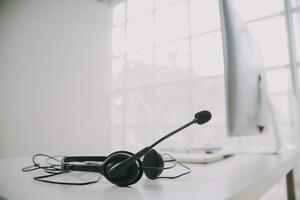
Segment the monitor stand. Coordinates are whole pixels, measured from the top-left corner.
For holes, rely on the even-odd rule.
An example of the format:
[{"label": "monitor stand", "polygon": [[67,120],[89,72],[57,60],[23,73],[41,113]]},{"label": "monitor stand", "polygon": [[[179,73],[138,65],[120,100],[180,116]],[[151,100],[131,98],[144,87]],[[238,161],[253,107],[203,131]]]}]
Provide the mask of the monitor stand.
[{"label": "monitor stand", "polygon": [[[271,123],[273,127],[273,132],[275,143],[275,147],[274,151],[269,153],[270,154],[278,154],[282,147],[282,143],[280,138],[279,131],[278,122],[275,116],[274,108],[272,105],[271,99],[269,94],[266,82],[266,77],[265,73],[264,75],[260,74],[258,78],[258,82],[259,102],[258,101],[259,110],[267,112],[269,111]],[[263,105],[264,99],[265,101],[265,102],[267,110],[261,109],[260,109]]]},{"label": "monitor stand", "polygon": [[277,119],[275,114],[274,107],[272,104],[270,96],[268,92],[268,88],[266,82],[266,75],[261,73],[258,77],[258,98],[257,111],[258,109],[257,116],[257,127],[260,131],[262,134],[263,130],[265,130],[267,122],[269,115],[270,123],[270,127],[272,127],[272,131],[269,133],[273,135],[273,136],[275,143],[275,148],[271,149],[267,147],[259,147],[253,148],[245,147],[244,149],[240,148],[238,150],[227,148],[225,147],[223,151],[227,153],[240,154],[270,154],[279,154],[282,148],[282,143],[280,137],[278,123]]},{"label": "monitor stand", "polygon": [[266,82],[266,75],[261,73],[258,77],[258,96],[257,111],[258,109],[257,118],[257,127],[261,133],[265,130],[267,122],[268,116],[270,116],[271,125],[273,129],[270,134],[273,134],[275,143],[275,147],[273,150],[267,147],[251,148],[246,147],[245,149],[240,149],[237,151],[225,150],[226,152],[229,151],[230,153],[239,154],[278,154],[280,151],[282,147],[282,143],[280,138],[279,131],[278,122],[275,116],[274,108],[272,104],[270,96],[268,92],[268,88]]}]

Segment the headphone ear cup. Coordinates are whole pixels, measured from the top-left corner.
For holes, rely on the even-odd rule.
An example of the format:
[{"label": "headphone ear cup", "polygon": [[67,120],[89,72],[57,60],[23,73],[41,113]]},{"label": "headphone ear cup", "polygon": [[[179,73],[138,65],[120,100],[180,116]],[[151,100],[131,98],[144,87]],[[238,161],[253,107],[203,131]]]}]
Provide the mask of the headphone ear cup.
[{"label": "headphone ear cup", "polygon": [[146,176],[150,179],[154,179],[156,178],[162,173],[164,166],[163,158],[162,157],[156,150],[152,149],[144,156],[142,164],[143,166],[143,170]]},{"label": "headphone ear cup", "polygon": [[140,160],[138,160],[131,165],[127,168],[125,169],[119,174],[115,177],[112,177],[108,175],[108,171],[114,166],[127,159],[131,157],[132,157],[133,153],[125,151],[120,151],[110,154],[104,162],[103,167],[103,175],[105,176],[107,180],[116,185],[121,186],[126,186],[131,185],[135,183],[140,180],[141,176],[142,178],[143,171],[141,168],[142,164]]}]

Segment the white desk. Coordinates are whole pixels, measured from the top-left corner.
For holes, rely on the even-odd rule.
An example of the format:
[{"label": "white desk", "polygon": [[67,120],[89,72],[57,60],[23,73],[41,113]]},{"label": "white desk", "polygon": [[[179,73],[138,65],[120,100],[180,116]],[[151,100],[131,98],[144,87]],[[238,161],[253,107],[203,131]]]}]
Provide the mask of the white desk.
[{"label": "white desk", "polygon": [[293,152],[287,152],[280,155],[239,155],[214,163],[206,165],[189,165],[192,169],[192,173],[175,180],[166,179],[150,180],[144,177],[136,184],[128,188],[120,188],[109,183],[103,178],[99,183],[83,186],[74,186],[58,185],[36,182],[32,178],[37,172],[29,173],[21,172],[21,168],[31,164],[31,159],[0,159],[0,194],[2,198],[13,199],[31,199],[46,199],[80,200],[84,199],[131,200],[143,200],[163,199],[167,200],[176,199],[226,199],[251,200],[258,199],[264,195],[275,183],[288,174],[288,187],[289,199],[295,199],[292,171],[296,166],[299,158],[299,153]]}]

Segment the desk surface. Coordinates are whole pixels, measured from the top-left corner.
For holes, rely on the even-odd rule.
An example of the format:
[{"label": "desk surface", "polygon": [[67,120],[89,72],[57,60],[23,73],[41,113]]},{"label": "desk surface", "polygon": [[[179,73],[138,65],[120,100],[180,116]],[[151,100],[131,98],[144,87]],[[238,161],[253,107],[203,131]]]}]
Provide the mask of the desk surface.
[{"label": "desk surface", "polygon": [[15,199],[45,199],[65,199],[63,200],[71,199],[73,200],[90,199],[134,200],[173,199],[238,199],[248,200],[258,199],[264,195],[279,179],[283,177],[292,169],[296,166],[300,155],[294,151],[290,151],[277,155],[236,155],[227,159],[215,163],[204,165],[190,164],[193,173],[174,180],[166,179],[150,180],[144,177],[136,184],[128,188],[123,188],[112,185],[103,178],[98,183],[84,186],[76,186],[58,185],[36,182],[32,178],[38,172],[26,173],[22,172],[21,168],[31,164],[31,158],[5,159],[0,159],[0,198]]}]

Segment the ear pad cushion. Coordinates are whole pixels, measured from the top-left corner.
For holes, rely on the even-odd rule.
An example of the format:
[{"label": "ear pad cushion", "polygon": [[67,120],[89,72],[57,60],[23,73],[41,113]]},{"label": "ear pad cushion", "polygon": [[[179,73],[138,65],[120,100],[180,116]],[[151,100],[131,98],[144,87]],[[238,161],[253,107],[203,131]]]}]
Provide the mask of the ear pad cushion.
[{"label": "ear pad cushion", "polygon": [[103,165],[104,172],[103,173],[107,180],[116,185],[121,186],[126,186],[131,185],[139,181],[142,176],[143,172],[141,168],[142,164],[140,160],[138,160],[131,165],[127,168],[122,171],[118,176],[114,177],[110,177],[107,172],[114,166],[125,160],[133,155],[134,154],[126,151],[119,151],[111,154],[108,157],[105,161]]},{"label": "ear pad cushion", "polygon": [[154,179],[158,177],[162,172],[164,167],[164,163],[162,157],[156,150],[152,149],[144,156],[142,164],[143,166],[143,170],[146,175],[149,179]]}]

